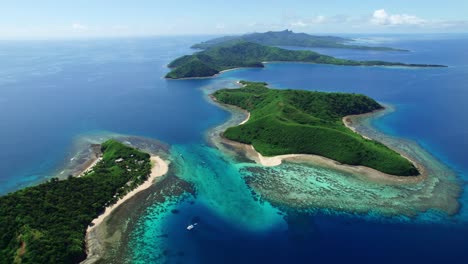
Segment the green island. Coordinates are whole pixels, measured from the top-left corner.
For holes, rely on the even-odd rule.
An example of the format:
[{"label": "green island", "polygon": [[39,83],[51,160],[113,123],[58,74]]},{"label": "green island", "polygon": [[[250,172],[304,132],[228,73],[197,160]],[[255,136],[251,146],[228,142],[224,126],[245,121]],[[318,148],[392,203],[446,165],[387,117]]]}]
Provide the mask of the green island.
[{"label": "green island", "polygon": [[105,207],[115,203],[121,197],[145,181],[148,177],[151,171],[150,155],[125,145],[115,140],[109,140],[101,145],[102,155],[102,160],[95,165],[92,170],[79,177],[70,176],[64,180],[53,178],[47,182],[33,187],[29,187],[0,197],[0,235],[0,263],[78,263],[86,258],[85,245],[85,236],[88,225],[104,211]]},{"label": "green island", "polygon": [[297,90],[280,90],[268,88],[266,83],[240,81],[245,86],[237,89],[224,89],[216,91],[212,96],[220,103],[237,106],[250,112],[250,117],[248,121],[241,125],[229,128],[222,134],[225,138],[246,144],[251,144],[260,153],[265,156],[272,156],[286,154],[316,154],[349,165],[362,165],[389,174],[401,176],[415,176],[420,174],[412,163],[398,153],[379,142],[367,139],[347,128],[342,121],[342,117],[367,113],[384,108],[378,103],[369,97],[358,94],[332,93]]},{"label": "green island", "polygon": [[365,50],[388,51],[409,51],[402,49],[398,49],[387,47],[377,47],[348,44],[354,41],[353,39],[331,36],[319,36],[302,33],[296,33],[290,30],[286,30],[282,31],[270,31],[262,33],[256,33],[246,34],[239,36],[226,36],[209,40],[204,42],[193,45],[192,48],[199,49],[206,49],[233,40],[240,40],[270,46],[293,46],[300,47],[323,48],[333,48],[352,49]]},{"label": "green island", "polygon": [[328,64],[350,66],[394,66],[417,67],[447,67],[442,65],[420,64],[408,64],[396,62],[374,61],[357,61],[337,58],[306,50],[289,50],[276,47],[272,47],[250,42],[233,40],[226,43],[222,43],[202,51],[193,54],[180,57],[171,62],[168,67],[172,69],[166,76],[166,78],[175,79],[201,77],[209,77],[217,74],[225,70],[243,67],[264,67],[263,62],[301,62],[321,64]]}]

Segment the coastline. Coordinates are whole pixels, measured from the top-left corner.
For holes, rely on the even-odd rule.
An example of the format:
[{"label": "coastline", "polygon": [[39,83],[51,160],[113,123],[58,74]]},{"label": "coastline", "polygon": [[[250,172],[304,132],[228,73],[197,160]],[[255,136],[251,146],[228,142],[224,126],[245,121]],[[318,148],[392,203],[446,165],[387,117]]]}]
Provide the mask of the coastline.
[{"label": "coastline", "polygon": [[91,160],[91,162],[87,166],[83,168],[79,174],[78,173],[77,177],[81,177],[85,175],[86,173],[91,172],[94,167],[98,162],[102,160],[102,157],[100,156],[97,157]]},{"label": "coastline", "polygon": [[[219,136],[220,143],[230,146],[245,155],[249,160],[266,167],[271,167],[280,165],[283,161],[295,163],[304,163],[323,167],[352,174],[359,176],[363,176],[367,179],[377,182],[384,183],[415,183],[420,182],[427,178],[428,174],[425,167],[417,162],[408,154],[393,148],[392,149],[408,160],[413,163],[420,173],[419,175],[411,176],[401,176],[384,173],[369,167],[343,164],[331,159],[322,156],[310,154],[287,154],[268,157],[264,156],[260,153],[251,145],[245,144],[227,139],[221,134],[225,131],[220,131]],[[356,133],[369,140],[374,140],[361,134],[352,126],[353,122],[353,118],[372,115],[382,110],[379,110],[373,112],[360,115],[352,115],[343,117],[343,121],[344,125]],[[228,111],[239,110],[246,114],[246,118],[236,125],[244,124],[250,119],[250,114],[247,110],[237,107],[220,103],[212,95],[208,96],[219,106],[227,109]]]},{"label": "coastline", "polygon": [[94,263],[100,259],[102,255],[102,246],[101,242],[97,239],[98,235],[96,233],[99,226],[103,224],[107,217],[111,215],[114,210],[140,192],[147,189],[152,186],[155,180],[160,177],[164,176],[168,172],[169,166],[169,162],[164,160],[159,156],[151,155],[151,161],[152,167],[151,172],[147,180],[120,199],[116,203],[106,207],[104,212],[92,221],[88,227],[86,233],[86,237],[85,241],[86,245],[87,258],[80,263],[87,264]]},{"label": "coastline", "polygon": [[[353,131],[355,133],[359,134],[358,132],[354,126],[353,125],[352,117],[355,115],[350,115],[342,118],[342,121],[345,126],[349,129]],[[362,135],[360,134],[363,138],[370,140],[372,140],[372,139],[364,135]],[[382,110],[384,110],[383,108]]]},{"label": "coastline", "polygon": [[102,154],[100,147],[100,144],[87,142],[80,146],[76,146],[74,151],[76,154],[71,158],[65,160],[62,167],[59,168],[55,174],[59,178],[64,179],[69,176],[78,177],[82,176],[93,168],[101,158]]},{"label": "coastline", "polygon": [[[177,78],[173,78],[163,77],[163,79],[168,80],[188,80],[205,79],[214,78],[226,72],[241,69],[248,69],[265,68],[263,67],[237,67],[235,68],[229,69],[220,71],[214,75],[201,77],[191,77]],[[170,67],[169,69],[171,69]]]},{"label": "coastline", "polygon": [[367,179],[381,183],[416,183],[424,180],[428,176],[423,166],[418,166],[418,170],[420,170],[421,174],[417,176],[400,176],[388,174],[379,171],[368,167],[343,164],[331,159],[322,156],[310,154],[287,154],[268,157],[263,156],[262,154],[255,150],[253,146],[229,140],[221,136],[221,142],[242,151],[248,159],[255,161],[256,163],[266,167],[272,167],[281,165],[283,162],[300,163],[309,164],[343,172],[359,176],[363,176]]},{"label": "coastline", "polygon": [[242,125],[246,123],[250,118],[250,112],[247,111],[247,116],[245,120],[238,124],[241,125]]},{"label": "coastline", "polygon": [[[410,64],[404,65],[349,65],[320,63],[314,62],[292,61],[265,61],[260,63],[264,66],[260,67],[237,67],[230,69],[220,71],[213,75],[209,76],[197,77],[193,77],[173,78],[163,77],[163,79],[170,80],[184,80],[201,79],[205,79],[214,78],[226,72],[241,69],[258,69],[265,68],[265,64],[272,64],[291,63],[308,64],[325,65],[329,65],[349,67],[387,67],[394,68],[398,67],[407,68],[447,68],[450,66],[444,65],[422,65],[424,64],[419,65],[415,64],[415,65]],[[168,68],[171,69],[173,68]]]},{"label": "coastline", "polygon": [[[275,161],[278,165],[284,161],[282,166],[265,166],[261,164],[259,153],[254,150],[251,146],[223,138],[222,133],[228,128],[239,124],[247,120],[248,112],[235,106],[223,104],[213,100],[214,103],[232,114],[226,122],[209,130],[206,135],[209,144],[217,148],[237,161],[247,176],[248,185],[262,198],[274,204],[306,211],[320,209],[330,209],[352,213],[366,213],[374,211],[387,216],[404,216],[415,217],[426,212],[434,210],[443,214],[452,215],[456,214],[460,208],[459,198],[461,193],[460,184],[456,174],[444,164],[439,161],[415,142],[386,135],[372,127],[369,121],[394,111],[391,105],[387,106],[383,110],[356,116],[347,117],[352,121],[352,125],[360,135],[364,135],[383,143],[405,157],[409,157],[418,164],[419,176],[400,176],[386,175],[372,169],[366,169],[340,164],[333,160],[313,155],[289,155],[277,157]],[[342,175],[339,177],[328,177],[336,174]],[[342,201],[348,201],[345,206]]]},{"label": "coastline", "polygon": [[[375,115],[386,110],[386,106],[384,108],[373,111],[369,113],[366,113],[358,115],[349,115],[342,118],[342,121],[345,126],[366,139],[371,140],[376,140],[360,133],[359,132],[353,125],[356,121],[356,119],[367,117],[374,115]],[[415,175],[418,176],[427,176],[427,171],[422,164],[420,164],[413,158],[409,155],[400,150],[392,148],[390,148],[400,154],[403,158],[407,159],[410,162],[417,168],[420,173],[420,175]],[[408,176],[411,177],[415,177],[413,176]]]}]

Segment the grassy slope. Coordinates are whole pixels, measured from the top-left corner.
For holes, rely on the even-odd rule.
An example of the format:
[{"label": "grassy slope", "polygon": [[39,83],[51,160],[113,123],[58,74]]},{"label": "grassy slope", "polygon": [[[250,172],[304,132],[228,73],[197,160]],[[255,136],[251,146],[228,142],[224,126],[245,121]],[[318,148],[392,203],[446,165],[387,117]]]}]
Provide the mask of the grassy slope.
[{"label": "grassy slope", "polygon": [[396,49],[385,47],[375,47],[345,44],[352,41],[352,39],[330,36],[316,36],[303,33],[295,33],[288,30],[283,31],[271,31],[263,33],[255,33],[238,36],[228,36],[212,39],[192,46],[192,48],[207,49],[225,42],[235,40],[241,40],[269,46],[288,46],[307,47],[330,48],[356,49],[365,50],[394,51],[405,51],[407,50]]},{"label": "grassy slope", "polygon": [[[120,197],[146,180],[151,171],[150,156],[113,140],[109,140],[102,145],[103,159],[95,166],[93,171],[80,178],[70,177],[66,180],[53,179],[40,185],[23,189],[0,198],[0,263],[77,263],[85,258],[85,235],[87,227],[95,217],[104,211],[105,206],[115,202]],[[125,159],[120,164],[114,161],[119,158]],[[23,253],[20,248],[22,244],[25,248]]]},{"label": "grassy slope", "polygon": [[244,82],[245,87],[238,89],[225,89],[217,91],[213,94],[218,101],[248,110],[251,114],[249,121],[245,124],[227,129],[224,134],[226,138],[247,144],[251,144],[262,154],[268,156],[296,153],[320,155],[349,165],[362,165],[373,168],[386,173],[404,176],[417,175],[418,171],[410,162],[394,151],[379,142],[368,140],[348,129],[342,122],[342,117],[353,114],[363,114],[382,108],[379,104],[372,99],[363,95],[338,93],[330,93],[295,90],[280,90],[268,89],[265,83],[256,83]]},{"label": "grassy slope", "polygon": [[398,63],[379,61],[356,61],[336,58],[311,51],[301,50],[288,50],[275,47],[271,47],[249,42],[241,41],[229,41],[231,42],[221,44],[200,52],[194,54],[181,57],[173,61],[168,66],[173,70],[166,75],[166,78],[178,79],[179,78],[204,77],[212,76],[221,71],[241,67],[264,67],[262,62],[271,61],[280,61],[303,62],[323,64],[343,65],[352,66],[402,66],[425,67],[438,67],[441,65],[411,64]]}]

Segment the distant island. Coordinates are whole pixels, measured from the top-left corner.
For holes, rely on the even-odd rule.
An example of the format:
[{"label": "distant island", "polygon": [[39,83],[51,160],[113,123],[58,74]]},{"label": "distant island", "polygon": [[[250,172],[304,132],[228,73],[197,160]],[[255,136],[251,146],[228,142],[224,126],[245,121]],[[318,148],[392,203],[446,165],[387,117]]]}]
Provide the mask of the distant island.
[{"label": "distant island", "polygon": [[311,35],[304,33],[298,33],[288,30],[283,31],[270,31],[262,33],[254,33],[237,36],[226,36],[209,40],[192,46],[192,48],[201,49],[207,49],[220,44],[235,40],[238,41],[246,41],[268,46],[294,46],[299,47],[322,48],[333,48],[352,49],[365,50],[388,51],[409,51],[402,49],[398,49],[387,47],[377,47],[357,45],[347,44],[354,41],[353,39],[331,36],[321,36]]},{"label": "distant island", "polygon": [[394,66],[417,67],[447,67],[442,65],[420,64],[408,64],[396,62],[374,61],[357,61],[337,58],[330,56],[320,54],[312,51],[300,50],[289,50],[276,47],[272,47],[250,42],[234,40],[219,44],[197,53],[180,57],[171,62],[168,67],[172,69],[165,77],[171,79],[176,79],[213,76],[225,70],[243,67],[264,67],[263,62],[302,62],[322,64],[327,64],[351,66]]},{"label": "distant island", "polygon": [[108,140],[101,145],[102,157],[92,168],[79,177],[70,177],[64,180],[54,178],[47,182],[33,187],[29,187],[0,197],[0,251],[0,263],[78,263],[86,258],[85,243],[85,235],[93,220],[104,213],[109,206],[120,203],[130,196],[138,189],[147,184],[151,184],[154,176],[160,176],[153,172],[160,167],[158,163],[152,170],[152,161],[160,159],[147,154],[114,140]]},{"label": "distant island", "polygon": [[398,153],[379,142],[365,138],[345,126],[342,120],[345,116],[369,113],[383,108],[380,104],[367,96],[356,94],[315,92],[299,90],[279,90],[267,88],[266,83],[246,82],[241,80],[242,88],[218,90],[212,95],[217,102],[236,106],[246,110],[251,114],[248,121],[238,126],[229,128],[222,134],[225,138],[238,142],[251,145],[260,153],[265,156],[272,156],[286,154],[312,154],[322,156],[339,162],[343,164],[365,166],[387,174],[402,176],[416,176],[420,174],[414,164]]}]

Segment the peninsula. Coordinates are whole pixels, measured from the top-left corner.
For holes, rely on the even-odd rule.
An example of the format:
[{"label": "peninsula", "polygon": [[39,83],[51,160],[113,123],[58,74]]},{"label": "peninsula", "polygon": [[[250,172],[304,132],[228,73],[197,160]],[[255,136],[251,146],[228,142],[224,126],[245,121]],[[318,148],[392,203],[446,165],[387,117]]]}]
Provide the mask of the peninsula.
[{"label": "peninsula", "polygon": [[272,47],[250,42],[233,40],[228,42],[217,45],[196,53],[178,58],[170,63],[168,67],[172,69],[165,77],[171,79],[176,79],[214,76],[222,71],[242,67],[264,67],[263,62],[301,62],[323,64],[328,64],[350,66],[394,66],[417,67],[447,67],[442,65],[420,64],[408,64],[396,62],[374,61],[357,61],[337,58],[330,56],[320,54],[312,51],[302,50],[289,50],[276,47]]},{"label": "peninsula", "polygon": [[342,120],[344,116],[362,114],[382,109],[384,108],[374,100],[364,95],[354,94],[315,92],[299,90],[279,90],[267,88],[266,83],[259,83],[240,81],[244,87],[236,89],[224,89],[216,91],[213,96],[218,102],[239,107],[248,111],[250,115],[248,121],[238,126],[228,128],[222,135],[228,139],[253,146],[260,153],[265,156],[271,156],[287,154],[312,154],[322,156],[349,165],[360,165],[375,169],[384,173],[399,176],[418,176],[419,172],[413,163],[398,153],[379,142],[365,138],[354,132],[343,124]]},{"label": "peninsula", "polygon": [[54,178],[47,182],[36,186],[23,189],[4,196],[0,197],[0,231],[2,235],[0,239],[0,263],[77,263],[85,259],[86,255],[85,246],[85,236],[88,226],[103,220],[102,214],[108,214],[113,205],[117,205],[126,199],[138,189],[144,188],[154,180],[154,169],[164,170],[166,164],[155,164],[152,170],[152,162],[164,162],[160,159],[123,144],[115,140],[108,140],[101,145],[102,159],[91,169],[79,177],[70,177],[64,180]]},{"label": "peninsula", "polygon": [[232,40],[241,41],[239,40],[270,46],[294,46],[299,47],[322,48],[333,48],[350,49],[365,50],[388,51],[407,51],[409,50],[398,49],[387,47],[377,47],[357,45],[352,45],[353,39],[333,36],[321,36],[311,35],[304,33],[298,33],[288,30],[282,31],[270,31],[262,33],[254,33],[237,36],[226,36],[209,40],[192,46],[192,48],[199,49],[206,49]]}]

